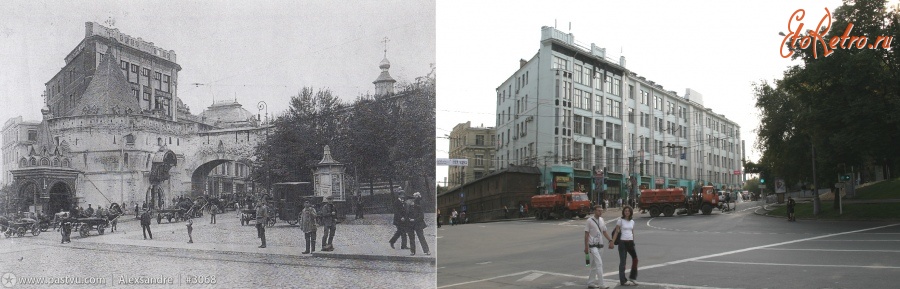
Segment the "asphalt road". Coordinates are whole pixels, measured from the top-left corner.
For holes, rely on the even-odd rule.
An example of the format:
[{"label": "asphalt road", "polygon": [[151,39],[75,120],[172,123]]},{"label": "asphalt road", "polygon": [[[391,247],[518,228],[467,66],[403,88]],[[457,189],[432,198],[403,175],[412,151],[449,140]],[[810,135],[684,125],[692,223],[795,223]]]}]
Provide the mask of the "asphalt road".
[{"label": "asphalt road", "polygon": [[[900,274],[900,223],[883,222],[813,221],[788,222],[784,219],[754,215],[761,203],[739,203],[737,212],[728,213],[715,212],[708,216],[699,215],[651,218],[648,214],[636,215],[636,247],[640,263],[638,281],[641,288],[897,288]],[[526,220],[441,227],[438,231],[438,244],[442,252],[437,260],[438,273],[437,288],[585,288],[589,269],[584,264],[583,241],[584,219],[539,221]],[[602,255],[606,286],[618,286],[618,251],[605,249]],[[603,215],[611,231],[617,212],[611,211]]]}]

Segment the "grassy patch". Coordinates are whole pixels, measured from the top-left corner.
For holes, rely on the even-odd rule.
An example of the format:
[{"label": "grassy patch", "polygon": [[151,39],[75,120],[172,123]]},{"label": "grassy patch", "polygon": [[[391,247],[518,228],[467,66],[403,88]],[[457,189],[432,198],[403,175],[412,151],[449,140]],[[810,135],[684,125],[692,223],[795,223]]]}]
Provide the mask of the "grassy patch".
[{"label": "grassy patch", "polygon": [[857,189],[857,195],[856,199],[900,199],[900,178],[895,178],[897,179],[883,181],[872,185]]},{"label": "grassy patch", "polygon": [[[818,218],[823,219],[900,219],[900,203],[853,204],[844,204],[843,209],[843,214],[839,214],[839,209],[833,209],[833,202],[821,202],[822,207]],[[810,201],[809,203],[798,203],[795,208],[795,215],[798,219],[807,218],[816,218],[813,214],[813,205]],[[780,216],[786,216],[786,206],[779,206],[769,213],[769,215]]]}]

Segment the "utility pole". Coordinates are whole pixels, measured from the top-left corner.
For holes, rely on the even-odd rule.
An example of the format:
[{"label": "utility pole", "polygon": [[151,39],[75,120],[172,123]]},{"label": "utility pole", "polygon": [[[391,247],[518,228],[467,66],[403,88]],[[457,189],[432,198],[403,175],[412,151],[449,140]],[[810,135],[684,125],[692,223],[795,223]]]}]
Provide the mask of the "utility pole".
[{"label": "utility pole", "polygon": [[815,150],[814,143],[811,142],[812,163],[813,185],[813,196],[814,194],[813,205],[814,206],[813,210],[814,215],[818,216],[820,211],[820,202],[817,184],[816,177],[815,154]]}]

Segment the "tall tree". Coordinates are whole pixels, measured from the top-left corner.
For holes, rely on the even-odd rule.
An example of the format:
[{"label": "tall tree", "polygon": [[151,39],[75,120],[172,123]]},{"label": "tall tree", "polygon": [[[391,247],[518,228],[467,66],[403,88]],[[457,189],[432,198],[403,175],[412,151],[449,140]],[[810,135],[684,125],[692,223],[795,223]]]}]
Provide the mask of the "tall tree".
[{"label": "tall tree", "polygon": [[[896,112],[900,107],[900,70],[897,60],[898,42],[893,41],[887,49],[880,47],[835,49],[830,56],[824,57],[821,41],[805,49],[794,47],[794,58],[802,62],[785,71],[782,79],[770,84],[764,81],[755,85],[756,105],[761,111],[761,119],[756,146],[764,152],[759,165],[792,184],[811,181],[812,153],[814,147],[817,177],[819,185],[831,183],[840,172],[848,172],[852,168],[882,168],[886,171],[896,170],[900,155],[896,148],[900,146],[900,119]],[[884,0],[848,0],[834,11],[831,29],[824,37],[826,41],[843,34],[849,23],[853,23],[852,35],[865,35],[873,45],[879,35],[898,36],[899,12],[895,9],[887,11]]]}]

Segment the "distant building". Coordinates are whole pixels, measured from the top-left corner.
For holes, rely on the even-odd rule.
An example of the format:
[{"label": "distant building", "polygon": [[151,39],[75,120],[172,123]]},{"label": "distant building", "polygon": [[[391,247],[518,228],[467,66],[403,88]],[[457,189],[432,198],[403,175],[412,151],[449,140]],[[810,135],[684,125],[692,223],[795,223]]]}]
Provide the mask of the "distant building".
[{"label": "distant building", "polygon": [[449,187],[457,187],[461,184],[467,183],[480,178],[489,174],[495,170],[494,163],[495,145],[494,145],[496,130],[491,127],[472,127],[471,122],[467,122],[456,125],[451,132],[449,136],[450,141],[449,154],[449,158],[454,159],[468,159],[468,166],[450,166],[448,180]]},{"label": "distant building", "polygon": [[703,105],[702,95],[690,89],[682,96],[626,68],[624,55],[616,61],[606,57],[606,50],[594,44],[587,48],[577,44],[572,34],[562,32],[552,27],[542,27],[539,51],[529,60],[520,60],[520,67],[496,88],[497,120],[496,126],[498,170],[513,165],[535,166],[542,171],[542,193],[574,191],[582,187],[592,192],[592,199],[597,197],[606,184],[606,198],[621,198],[637,192],[638,187],[654,188],[681,187],[693,188],[697,184],[711,183],[717,186],[738,187],[741,183],[742,158],[740,128],[737,123]]},{"label": "distant building", "polygon": [[25,152],[14,148],[26,147],[33,144],[37,141],[38,128],[41,122],[33,121],[26,121],[20,116],[7,120],[2,129],[3,174],[0,180],[0,187],[4,186],[13,182],[13,176],[10,171],[18,166],[18,162]]}]

